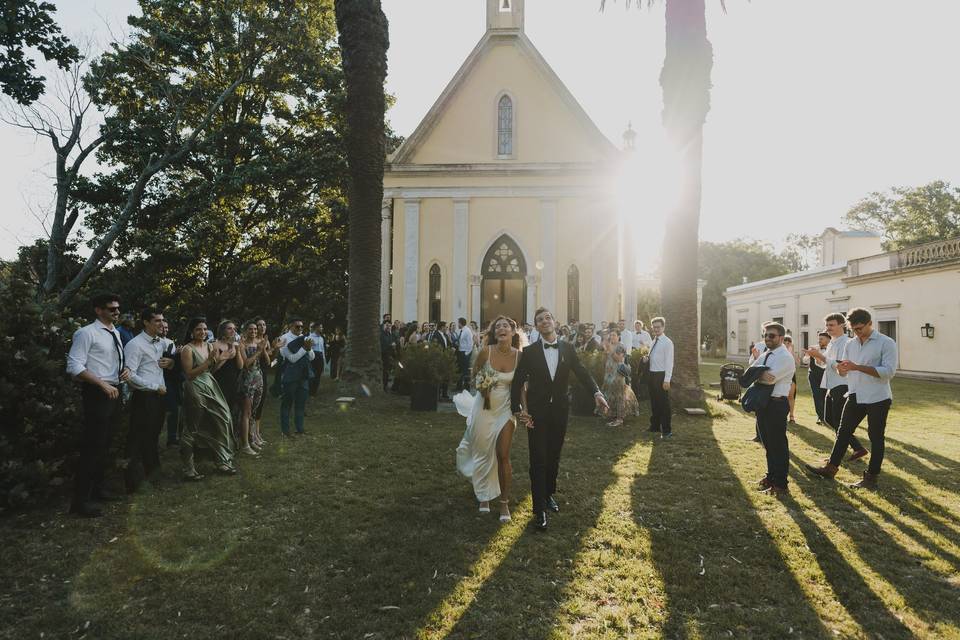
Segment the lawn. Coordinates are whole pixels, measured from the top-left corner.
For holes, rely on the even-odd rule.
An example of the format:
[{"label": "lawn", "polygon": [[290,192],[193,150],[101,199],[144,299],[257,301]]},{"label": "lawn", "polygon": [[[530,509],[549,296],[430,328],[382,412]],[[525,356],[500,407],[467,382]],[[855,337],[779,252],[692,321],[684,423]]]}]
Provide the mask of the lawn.
[{"label": "lawn", "polygon": [[[664,442],[645,432],[644,416],[619,430],[585,417],[572,420],[561,465],[560,511],[545,534],[531,531],[526,439],[521,435],[514,443],[515,522],[502,527],[494,514],[478,515],[468,482],[454,471],[454,450],[462,433],[462,420],[453,413],[410,413],[405,398],[387,398],[365,408],[336,409],[331,388],[310,405],[309,436],[283,443],[276,435],[275,407],[268,408],[270,448],[260,460],[243,460],[239,477],[210,476],[200,485],[177,481],[175,451],[164,452],[165,473],[158,483],[94,521],[66,517],[66,502],[0,522],[0,637],[7,638],[612,638],[960,638],[960,446],[956,416],[960,408],[960,386],[897,379],[880,491],[860,492],[803,474],[802,463],[826,456],[833,434],[816,425],[808,392],[801,384],[797,425],[790,427],[792,497],[781,502],[754,492],[753,484],[763,473],[763,450],[749,441],[754,423],[733,405],[709,401],[710,417],[676,417],[674,440]],[[857,461],[837,479],[852,482],[866,465]],[[718,366],[705,363],[703,382],[717,380]]]}]

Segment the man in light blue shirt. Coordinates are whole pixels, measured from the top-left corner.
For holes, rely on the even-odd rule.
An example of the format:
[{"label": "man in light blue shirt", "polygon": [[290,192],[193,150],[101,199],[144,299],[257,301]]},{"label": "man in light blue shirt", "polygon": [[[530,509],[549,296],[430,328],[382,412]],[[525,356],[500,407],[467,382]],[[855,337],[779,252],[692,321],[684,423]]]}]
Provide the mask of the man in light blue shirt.
[{"label": "man in light blue shirt", "polygon": [[848,313],[847,324],[856,336],[846,344],[842,358],[836,365],[837,372],[848,380],[848,392],[840,423],[840,428],[829,462],[823,467],[806,466],[815,474],[830,478],[834,477],[853,433],[866,417],[868,423],[868,435],[871,443],[870,462],[860,481],[850,486],[857,488],[875,488],[884,455],[886,421],[892,401],[890,382],[896,371],[898,364],[897,346],[894,340],[874,330],[870,313],[864,308],[855,308]]}]

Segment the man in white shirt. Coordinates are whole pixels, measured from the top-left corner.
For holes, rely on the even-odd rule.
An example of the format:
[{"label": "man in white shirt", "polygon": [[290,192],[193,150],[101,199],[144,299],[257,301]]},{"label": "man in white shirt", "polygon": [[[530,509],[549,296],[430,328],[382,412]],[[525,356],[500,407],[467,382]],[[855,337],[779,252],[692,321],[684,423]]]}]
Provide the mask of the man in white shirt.
[{"label": "man in white shirt", "polygon": [[898,367],[898,350],[894,340],[873,329],[871,313],[863,308],[853,308],[847,316],[847,325],[855,337],[848,341],[836,369],[839,374],[846,377],[848,384],[847,398],[842,412],[840,428],[828,463],[822,467],[806,465],[812,472],[823,477],[831,478],[835,476],[842,461],[843,455],[856,429],[866,417],[868,424],[868,434],[871,444],[869,464],[860,481],[849,485],[855,488],[875,488],[885,452],[885,429],[892,398],[890,383]]},{"label": "man in white shirt", "polygon": [[458,391],[469,389],[470,383],[470,360],[474,345],[474,338],[473,333],[464,317],[458,318],[459,332],[456,336],[457,358],[460,371],[460,379],[458,385]]},{"label": "man in white shirt", "polygon": [[[818,425],[824,424],[825,398],[826,390],[823,386],[824,366],[814,357],[810,353],[810,348],[803,351],[809,357],[808,362],[808,383],[810,387],[815,409]],[[818,344],[815,349],[820,350],[824,350],[828,348],[831,338],[830,334],[825,331],[818,332]]]},{"label": "man in white shirt", "polygon": [[283,361],[283,369],[281,375],[281,437],[290,437],[290,414],[292,409],[294,416],[295,431],[297,435],[304,435],[304,420],[307,398],[309,394],[309,381],[313,374],[310,363],[316,357],[312,348],[313,343],[309,336],[301,339],[305,323],[300,319],[294,319],[289,323],[290,331],[283,336],[284,343],[280,350],[280,354]]},{"label": "man in white shirt", "polygon": [[651,335],[644,329],[644,324],[641,320],[637,320],[634,324],[633,339],[632,349],[637,349],[643,346],[650,347],[653,342]]},{"label": "man in white shirt", "polygon": [[[831,313],[825,317],[826,332],[831,338],[825,349],[810,349],[805,352],[811,356],[811,365],[815,360],[825,369],[820,384],[822,390],[826,392],[824,403],[824,421],[834,429],[835,433],[839,433],[842,412],[847,399],[848,386],[846,378],[838,372],[837,367],[843,357],[847,344],[850,340],[845,331],[846,318],[840,313]],[[868,452],[858,439],[851,434],[849,442],[853,451],[847,461],[852,461],[866,456]]]},{"label": "man in white shirt", "polygon": [[789,462],[789,450],[787,436],[787,420],[789,412],[788,398],[796,368],[796,359],[782,344],[786,331],[782,324],[770,322],[764,325],[764,342],[767,349],[750,367],[764,366],[769,369],[761,374],[757,384],[773,385],[768,404],[756,411],[757,429],[766,452],[767,473],[758,483],[760,491],[776,497],[788,494],[787,481]]},{"label": "man in white shirt", "polygon": [[311,396],[316,396],[324,369],[325,361],[326,357],[325,352],[325,341],[323,335],[323,325],[319,322],[313,322],[311,325],[311,331],[309,337],[313,342],[312,349],[314,353],[314,358],[311,362],[312,369],[314,374],[309,383],[309,391]]},{"label": "man in white shirt", "polygon": [[81,384],[81,395],[83,407],[83,430],[80,446],[80,457],[77,467],[74,494],[70,512],[81,517],[98,517],[103,513],[95,503],[117,498],[104,491],[103,484],[109,446],[121,413],[120,398],[120,385],[128,379],[130,372],[125,366],[120,335],[114,324],[120,313],[120,297],[114,294],[102,294],[93,298],[92,303],[97,320],[75,331],[65,371]]},{"label": "man in white shirt", "polygon": [[167,391],[163,370],[173,368],[173,358],[162,357],[167,344],[160,334],[163,329],[164,318],[162,313],[152,307],[143,311],[140,318],[144,328],[124,346],[124,357],[126,365],[130,370],[129,385],[133,389],[130,407],[130,421],[126,445],[127,468],[125,474],[127,493],[135,492],[144,477],[148,479],[160,469],[158,442],[164,421],[166,409],[165,396]]},{"label": "man in white shirt", "polygon": [[670,439],[672,435],[672,410],[669,393],[674,365],[674,345],[671,339],[665,335],[665,319],[661,317],[654,317],[651,322],[651,328],[653,332],[653,342],[650,353],[646,358],[649,364],[649,373],[647,377],[647,381],[651,404],[650,432],[661,432],[661,439]]}]

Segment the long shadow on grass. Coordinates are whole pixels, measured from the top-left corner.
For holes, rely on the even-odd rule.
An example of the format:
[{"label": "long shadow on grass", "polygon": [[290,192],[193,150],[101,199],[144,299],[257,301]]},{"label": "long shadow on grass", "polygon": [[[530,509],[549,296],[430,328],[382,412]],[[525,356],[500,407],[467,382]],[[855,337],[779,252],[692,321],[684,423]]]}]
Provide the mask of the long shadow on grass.
[{"label": "long shadow on grass", "polygon": [[[825,636],[829,634],[783,558],[713,434],[713,424],[706,420],[675,420],[674,439],[662,442],[657,434],[647,474],[637,477],[633,488],[633,512],[639,526],[650,528],[653,559],[664,581],[668,611],[662,634],[666,638],[718,637],[729,632],[736,637],[788,637],[794,627],[804,635]],[[756,456],[764,455],[758,446]]]},{"label": "long shadow on grass", "polygon": [[[960,611],[955,604],[957,591],[942,576],[917,566],[917,561],[898,541],[871,518],[850,518],[844,513],[838,513],[838,508],[859,508],[865,503],[871,506],[871,497],[857,495],[857,491],[835,482],[813,480],[807,476],[796,480],[803,482],[808,495],[856,545],[858,556],[878,574],[890,583],[904,599],[905,603],[930,623],[938,621],[953,625],[960,623]],[[943,533],[943,527],[923,511],[897,502],[897,495],[900,489],[911,495],[916,491],[906,483],[889,474],[883,474],[881,478],[881,500],[883,496],[884,487],[888,487],[891,501],[925,526]],[[792,430],[792,434],[802,439],[811,446],[823,450],[831,446],[832,441],[802,425],[797,425]],[[900,522],[895,525],[933,555],[943,554],[942,550],[913,528]]]},{"label": "long shadow on grass", "polygon": [[[596,524],[601,512],[601,502],[604,491],[616,481],[613,465],[636,440],[636,428],[613,430],[600,426],[593,419],[577,418],[571,420],[561,461],[558,499],[562,512],[550,518],[548,532],[542,533],[527,529],[505,555],[501,554],[499,564],[468,603],[458,603],[459,608],[467,607],[448,631],[437,629],[436,620],[425,626],[429,630],[425,637],[447,637],[522,638],[534,640],[553,636],[559,610],[575,571],[573,560],[581,549],[586,534]],[[519,489],[529,490],[526,436],[518,431],[513,453],[515,486]],[[455,534],[465,540],[471,540],[474,534],[470,528],[462,529]],[[528,517],[528,512],[513,515]]]}]

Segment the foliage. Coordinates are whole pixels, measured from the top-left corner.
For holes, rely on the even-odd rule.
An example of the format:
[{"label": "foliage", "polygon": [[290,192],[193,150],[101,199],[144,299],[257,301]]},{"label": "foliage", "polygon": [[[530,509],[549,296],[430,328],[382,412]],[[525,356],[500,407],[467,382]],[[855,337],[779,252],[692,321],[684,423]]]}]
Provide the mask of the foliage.
[{"label": "foliage", "polygon": [[[637,296],[637,318],[643,321],[646,328],[649,328],[651,318],[662,315],[661,313],[660,294],[659,289],[643,289],[638,291]],[[626,327],[631,330],[634,327]]]},{"label": "foliage", "polygon": [[857,203],[846,214],[844,220],[850,227],[871,229],[881,232],[884,237],[884,248],[890,251],[938,240],[960,236],[960,187],[954,187],[948,182],[939,180],[917,187],[893,187],[887,192],[874,192]]},{"label": "foliage", "polygon": [[791,233],[786,236],[784,249],[780,252],[779,256],[787,265],[791,272],[796,271],[805,271],[818,265],[820,257],[821,240],[819,235],[799,233]]},{"label": "foliage", "polygon": [[403,348],[397,366],[397,375],[401,381],[409,382],[422,381],[440,384],[453,381],[459,375],[453,349],[446,349],[427,342],[419,342],[414,344],[410,344]]},{"label": "foliage", "polygon": [[62,34],[52,15],[57,9],[52,3],[33,0],[5,0],[0,8],[0,90],[22,104],[32,103],[43,93],[45,77],[34,75],[35,64],[26,53],[29,48],[39,51],[47,61],[54,60],[58,66],[64,69],[80,58],[79,51]]},{"label": "foliage", "polygon": [[17,276],[9,276],[0,283],[0,308],[5,310],[0,316],[0,361],[7,364],[0,369],[0,512],[42,502],[63,482],[68,454],[74,450],[80,423],[79,397],[73,385],[63,373],[65,356],[69,348],[69,339],[77,326],[72,318],[64,318],[42,309],[35,300],[35,287]]},{"label": "foliage", "polygon": [[[605,371],[606,353],[602,350],[594,351],[582,351],[577,353],[578,358],[592,378],[598,385],[602,383]],[[579,380],[574,374],[569,377],[569,383],[572,390],[576,391],[583,388]]]},{"label": "foliage", "polygon": [[781,275],[794,271],[798,265],[789,258],[777,254],[769,244],[752,241],[736,240],[720,243],[700,242],[699,277],[706,281],[702,294],[701,312],[702,316],[702,339],[708,343],[708,349],[726,346],[727,320],[727,307],[724,293],[727,288],[748,281],[756,281]]}]

